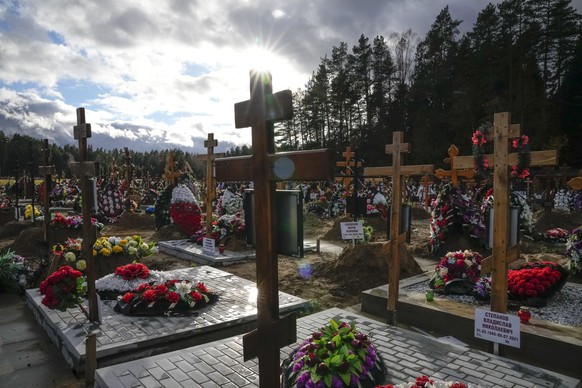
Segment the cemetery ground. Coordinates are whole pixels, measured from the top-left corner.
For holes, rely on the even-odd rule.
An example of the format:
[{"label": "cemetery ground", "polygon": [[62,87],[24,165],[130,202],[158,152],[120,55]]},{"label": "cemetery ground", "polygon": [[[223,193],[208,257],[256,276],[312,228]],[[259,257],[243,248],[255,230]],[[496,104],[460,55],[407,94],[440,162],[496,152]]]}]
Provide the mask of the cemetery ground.
[{"label": "cemetery ground", "polygon": [[[311,307],[307,314],[333,307],[348,309],[357,309],[361,299],[361,292],[387,283],[388,269],[381,247],[386,240],[386,222],[379,217],[367,218],[366,222],[374,227],[374,243],[352,247],[351,241],[340,240],[339,220],[322,219],[315,215],[307,214],[304,220],[304,236],[306,240],[320,239],[324,248],[319,252],[307,251],[303,259],[279,255],[279,290],[309,300]],[[0,381],[8,371],[3,369],[3,359],[18,359],[12,365],[20,365],[24,381],[30,382],[29,386],[47,386],[68,388],[82,386],[82,380],[75,377],[45,334],[32,318],[23,299],[2,294],[0,327],[10,327],[10,332],[0,337]],[[429,228],[429,215],[421,209],[416,208],[413,213],[411,241],[408,247],[409,256],[402,259],[401,278],[406,278],[426,271],[431,272],[440,258],[428,252]],[[172,225],[156,230],[153,218],[145,213],[126,213],[114,224],[106,225],[100,235],[123,236],[137,234],[150,241],[164,241],[188,238]],[[33,228],[25,223],[16,223],[0,228],[0,249],[11,248],[24,257],[34,257],[38,252],[32,242],[42,236],[41,227]],[[533,240],[522,235],[521,244],[521,259],[509,266],[517,266],[525,260],[536,261],[555,261],[563,264],[566,260],[562,253],[564,249],[562,245]],[[536,221],[534,235],[556,227],[572,230],[582,224],[581,213],[545,212],[541,210],[535,213]],[[196,266],[193,262],[159,252],[142,260],[150,269],[167,270]],[[255,260],[219,268],[242,278],[254,281],[256,277]],[[464,248],[468,241],[461,235],[448,237],[442,252]],[[243,249],[243,241],[231,240],[226,243],[227,250]],[[582,284],[582,279],[572,276],[569,281]],[[13,320],[16,315],[22,315],[31,319]],[[446,336],[452,333],[428,333],[437,336]],[[20,338],[21,344],[7,344]]]}]

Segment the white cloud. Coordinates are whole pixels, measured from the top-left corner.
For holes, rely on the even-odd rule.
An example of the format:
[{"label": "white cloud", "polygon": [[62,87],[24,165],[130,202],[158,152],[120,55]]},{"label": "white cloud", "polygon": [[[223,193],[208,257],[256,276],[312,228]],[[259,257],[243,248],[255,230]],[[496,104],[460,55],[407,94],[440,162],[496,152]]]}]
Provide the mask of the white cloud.
[{"label": "white cloud", "polygon": [[[463,29],[468,30],[486,2],[458,0],[370,0],[362,2],[350,0],[243,1],[143,0],[103,0],[91,2],[80,0],[14,0],[0,3],[0,88],[0,123],[5,131],[22,131],[38,137],[50,135],[57,142],[71,140],[76,108],[81,105],[87,108],[86,116],[98,136],[93,141],[111,147],[125,137],[134,148],[180,146],[205,152],[200,143],[212,131],[221,145],[249,144],[249,131],[234,129],[233,104],[249,97],[249,68],[258,64],[271,68],[274,90],[302,88],[323,57],[343,40],[352,48],[362,33],[370,38],[411,29],[422,37],[440,11],[448,4],[453,18],[464,20]],[[268,49],[269,54],[256,48]]]}]

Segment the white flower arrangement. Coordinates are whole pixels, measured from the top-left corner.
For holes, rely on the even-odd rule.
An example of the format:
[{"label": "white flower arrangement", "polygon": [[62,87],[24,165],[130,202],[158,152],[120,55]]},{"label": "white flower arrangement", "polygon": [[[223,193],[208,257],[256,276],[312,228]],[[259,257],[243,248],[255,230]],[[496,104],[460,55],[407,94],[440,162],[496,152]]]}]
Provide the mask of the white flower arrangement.
[{"label": "white flower arrangement", "polygon": [[571,192],[565,189],[560,189],[556,194],[554,198],[554,208],[561,211],[570,212],[571,196]]},{"label": "white flower arrangement", "polygon": [[173,189],[172,194],[171,203],[177,203],[181,202],[192,203],[197,204],[195,197],[191,190],[184,184],[179,184]]},{"label": "white flower arrangement", "polygon": [[223,196],[221,198],[221,203],[224,214],[235,214],[243,211],[243,201],[242,197],[234,193],[227,188],[224,192]]},{"label": "white flower arrangement", "polygon": [[149,270],[149,277],[143,279],[139,278],[128,280],[126,280],[122,277],[115,274],[109,274],[95,281],[95,286],[97,291],[111,291],[128,292],[138,287],[142,284],[147,284],[153,282],[162,283],[173,278],[176,275],[172,275],[166,272],[161,271]]}]

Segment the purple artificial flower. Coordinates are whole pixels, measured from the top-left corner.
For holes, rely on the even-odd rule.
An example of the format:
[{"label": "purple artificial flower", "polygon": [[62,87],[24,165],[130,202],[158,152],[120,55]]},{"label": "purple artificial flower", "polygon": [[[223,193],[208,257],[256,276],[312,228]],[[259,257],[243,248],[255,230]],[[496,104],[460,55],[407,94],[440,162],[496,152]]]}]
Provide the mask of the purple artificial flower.
[{"label": "purple artificial flower", "polygon": [[331,388],[343,388],[344,386],[343,382],[339,377],[334,375],[332,378],[332,381]]},{"label": "purple artificial flower", "polygon": [[307,382],[310,381],[311,381],[309,372],[307,371],[305,371],[299,375],[296,382],[297,388],[302,388],[306,387]]}]

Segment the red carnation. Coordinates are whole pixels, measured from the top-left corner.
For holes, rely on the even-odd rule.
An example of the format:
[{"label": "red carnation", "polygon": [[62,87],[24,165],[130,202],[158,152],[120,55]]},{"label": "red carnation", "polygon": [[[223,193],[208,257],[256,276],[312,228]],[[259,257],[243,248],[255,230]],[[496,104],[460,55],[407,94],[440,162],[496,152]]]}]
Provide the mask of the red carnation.
[{"label": "red carnation", "polygon": [[153,301],[155,300],[157,295],[155,291],[152,289],[148,289],[142,294],[142,298],[145,300],[149,301]]},{"label": "red carnation", "polygon": [[131,293],[132,292],[127,292],[122,298],[123,302],[128,303],[130,303],[133,298],[134,298],[135,294]]},{"label": "red carnation", "polygon": [[180,294],[177,293],[173,291],[172,291],[168,293],[167,298],[171,303],[176,303],[180,301]]}]

